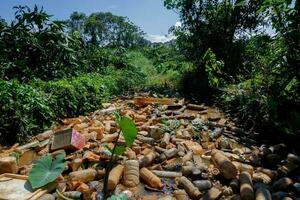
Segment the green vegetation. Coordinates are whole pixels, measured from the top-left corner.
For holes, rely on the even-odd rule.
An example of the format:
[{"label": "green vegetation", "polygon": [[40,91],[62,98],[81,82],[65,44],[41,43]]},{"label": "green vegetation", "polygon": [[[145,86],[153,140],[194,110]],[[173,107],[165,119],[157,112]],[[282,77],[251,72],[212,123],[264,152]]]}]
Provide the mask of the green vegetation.
[{"label": "green vegetation", "polygon": [[25,84],[21,84],[17,81],[8,81],[0,80],[0,105],[1,103],[0,111],[1,115],[0,122],[1,142],[5,142],[10,143],[17,141],[24,141],[34,134],[38,133],[40,131],[50,125],[53,118],[54,114],[48,104],[48,99],[37,90],[30,86]]},{"label": "green vegetation", "polygon": [[52,160],[52,156],[49,154],[45,156],[44,156],[38,160],[37,160],[30,171],[28,179],[33,189],[36,189],[44,186],[56,180],[57,177],[60,176],[63,171],[64,170],[67,163],[64,159],[64,156],[61,154],[57,155],[55,160]]},{"label": "green vegetation", "polygon": [[31,136],[43,130],[61,118],[82,115],[100,108],[102,103],[115,95],[142,90],[174,95],[180,93],[186,96],[217,103],[240,125],[251,131],[260,131],[264,133],[280,133],[298,135],[300,126],[300,40],[300,1],[276,0],[237,0],[233,1],[223,0],[219,1],[207,0],[163,0],[166,8],[176,10],[180,17],[181,26],[171,27],[170,31],[178,38],[163,44],[150,42],[144,39],[145,33],[127,18],[107,13],[96,12],[88,16],[83,13],[75,12],[66,21],[53,21],[43,9],[18,6],[16,10],[15,19],[11,24],[0,18],[0,111],[1,115],[0,122],[1,143],[23,142]]},{"label": "green vegetation", "polygon": [[238,123],[250,130],[273,134],[279,133],[298,134],[300,126],[300,92],[300,39],[300,1],[272,0],[239,0],[233,1],[223,0],[219,1],[207,0],[202,1],[196,0],[164,0],[165,6],[169,9],[175,9],[179,14],[183,26],[171,28],[177,37],[177,45],[186,58],[192,60],[195,67],[194,73],[190,73],[183,78],[183,86],[186,92],[200,95],[206,97],[210,94],[217,95],[215,99]]}]

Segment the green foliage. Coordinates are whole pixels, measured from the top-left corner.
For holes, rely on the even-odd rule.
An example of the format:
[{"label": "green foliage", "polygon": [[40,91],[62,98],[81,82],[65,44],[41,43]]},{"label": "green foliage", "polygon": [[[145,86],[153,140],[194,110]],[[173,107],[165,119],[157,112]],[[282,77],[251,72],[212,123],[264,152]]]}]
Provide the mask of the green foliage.
[{"label": "green foliage", "polygon": [[[173,9],[178,10],[182,25],[171,29],[177,37],[177,43],[181,53],[183,55],[194,63],[197,69],[190,71],[194,74],[187,73],[185,79],[202,79],[197,81],[194,85],[199,85],[198,89],[205,95],[204,91],[209,91],[211,85],[218,85],[219,80],[212,76],[211,70],[207,70],[207,60],[205,55],[210,48],[215,55],[215,60],[224,61],[219,65],[225,65],[222,68],[222,75],[223,79],[229,82],[233,82],[240,70],[244,61],[242,55],[244,45],[239,38],[243,38],[247,36],[247,30],[256,30],[262,22],[264,16],[256,11],[260,9],[262,2],[255,0],[245,1],[241,0],[231,1],[225,0],[219,1],[203,0],[205,1],[194,0],[165,0],[164,3],[168,9]],[[186,86],[185,90],[189,91],[189,87],[184,81],[182,86]],[[211,65],[212,67],[217,65]]]},{"label": "green foliage", "polygon": [[39,10],[35,5],[33,11],[27,7],[18,6],[20,7],[15,7],[16,11],[15,20],[9,25],[5,25],[1,32],[0,39],[0,77],[3,79],[11,79],[16,78],[21,81],[27,81],[35,77],[45,80],[49,80],[55,78],[60,78],[67,75],[75,75],[79,67],[79,66],[75,56],[76,54],[76,42],[64,33],[64,27],[62,23],[57,21],[50,21],[50,17],[43,9]]},{"label": "green foliage", "polygon": [[142,78],[140,81],[138,70],[118,70],[112,69],[104,75],[94,73],[72,78],[46,82],[36,79],[31,81],[30,85],[20,84],[16,81],[6,81],[0,80],[0,104],[1,102],[0,112],[3,113],[0,122],[1,142],[9,143],[18,142],[24,142],[33,135],[38,133],[51,125],[52,121],[67,117],[73,117],[84,114],[99,109],[104,101],[107,101],[111,96],[140,87],[144,83]]},{"label": "green foliage", "polygon": [[182,54],[176,47],[173,43],[169,44],[153,44],[149,46],[143,48],[143,55],[140,53],[136,53],[134,58],[135,62],[136,62],[148,59],[148,61],[144,61],[145,64],[139,64],[144,72],[147,75],[148,79],[146,82],[145,86],[149,88],[159,92],[164,93],[168,90],[173,91],[177,90],[179,88],[182,77],[182,74],[189,73],[193,70],[193,63],[186,61]]},{"label": "green foliage", "polygon": [[101,76],[93,75],[88,76],[88,75],[75,78],[71,79],[65,79],[57,81],[50,81],[44,84],[34,83],[36,85],[42,85],[41,88],[49,97],[51,106],[54,111],[58,117],[70,117],[75,116],[89,112],[98,108],[100,108],[102,102],[108,98],[109,92]]},{"label": "green foliage", "polygon": [[130,118],[123,116],[122,116],[120,120],[117,121],[121,129],[126,143],[129,148],[133,143],[137,135],[137,129],[134,123]]},{"label": "green foliage", "polygon": [[120,69],[128,67],[127,50],[123,48],[119,47],[120,48],[100,48],[96,46],[92,45],[91,45],[86,48],[86,49],[84,53],[84,60],[86,60],[87,70],[87,72],[96,72],[100,73],[105,72],[106,68],[110,66],[117,67],[115,68]]},{"label": "green foliage", "polygon": [[223,61],[219,61],[216,59],[216,55],[214,54],[210,48],[206,51],[206,52],[203,57],[204,64],[205,66],[205,70],[208,76],[209,83],[211,87],[217,87],[220,85],[220,81],[219,78],[221,74],[221,71],[224,66],[224,62]]},{"label": "green foliage", "polygon": [[[116,16],[109,13],[94,13],[87,17],[82,13],[74,12],[67,22],[57,21],[52,21],[47,13],[43,9],[39,9],[36,5],[33,10],[25,6],[14,7],[18,10],[15,15],[15,20],[9,25],[1,20],[0,27],[1,32],[0,39],[0,78],[8,80],[13,79],[17,79],[22,82],[27,82],[34,78],[38,78],[45,81],[56,79],[77,76],[83,73],[102,73],[109,65],[119,69],[128,67],[128,61],[126,56],[127,50],[124,48],[131,48],[146,44],[142,31],[125,17]],[[69,34],[65,31],[69,30]]]},{"label": "green foliage", "polygon": [[37,133],[50,125],[54,115],[48,103],[48,99],[42,94],[39,91],[28,85],[20,84],[16,81],[6,81],[0,80],[0,110],[1,116],[0,121],[1,143],[11,143],[16,141],[20,142],[30,138],[32,135]]},{"label": "green foliage", "polygon": [[119,113],[115,113],[115,116],[116,120],[115,120],[119,126],[124,137],[126,144],[126,146],[120,145],[116,142],[114,149],[110,149],[107,145],[107,147],[112,154],[121,155],[125,152],[126,148],[127,147],[131,147],[131,146],[136,138],[138,132],[134,122],[129,118],[124,116],[120,116]]},{"label": "green foliage", "polygon": [[73,12],[70,17],[67,23],[71,32],[79,31],[84,38],[90,43],[98,47],[99,46],[104,47],[104,46],[129,48],[144,45],[147,41],[143,38],[144,34],[139,27],[133,24],[128,18],[120,16],[116,16],[109,12],[101,12],[93,13],[88,17],[83,13]]},{"label": "green foliage", "polygon": [[169,9],[176,9],[179,13],[182,25],[171,29],[177,37],[177,45],[183,55],[193,61],[195,68],[188,73],[183,73],[182,85],[183,91],[201,96],[208,96],[208,94],[217,94],[210,89],[217,87],[224,87],[217,90],[222,93],[216,101],[241,125],[251,130],[273,133],[275,132],[293,134],[299,132],[299,123],[300,103],[300,75],[299,71],[300,65],[300,1],[271,0],[247,1],[240,0],[232,1],[224,0],[220,1],[178,0],[164,0],[165,6]]},{"label": "green foliage", "polygon": [[28,179],[31,184],[32,188],[35,189],[42,187],[49,183],[55,181],[58,176],[60,176],[64,169],[66,165],[66,161],[64,160],[64,156],[61,154],[57,155],[55,160],[52,160],[52,156],[49,154],[45,156],[44,156],[37,161],[36,162],[33,166],[29,173],[29,175]]}]

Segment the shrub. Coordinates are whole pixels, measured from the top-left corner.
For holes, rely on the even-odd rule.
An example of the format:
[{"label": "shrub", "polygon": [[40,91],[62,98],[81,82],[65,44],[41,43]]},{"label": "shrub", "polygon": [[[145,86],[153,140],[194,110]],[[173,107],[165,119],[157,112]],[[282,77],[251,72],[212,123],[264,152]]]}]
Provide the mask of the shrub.
[{"label": "shrub", "polygon": [[0,111],[1,115],[0,122],[0,134],[1,132],[0,142],[11,143],[16,142],[14,141],[20,142],[24,141],[34,134],[44,129],[51,124],[53,117],[53,113],[48,103],[48,99],[37,90],[30,86],[25,84],[21,85],[16,81],[8,81],[0,80],[0,106],[1,104]]},{"label": "shrub", "polygon": [[50,16],[42,9],[39,10],[35,5],[33,11],[27,7],[18,6],[15,15],[15,20],[10,24],[3,27],[1,31],[0,40],[0,77],[3,79],[18,79],[19,81],[26,82],[35,77],[45,80],[51,80],[54,78],[61,78],[67,76],[77,75],[81,69],[79,63],[82,61],[76,57],[80,48],[80,41],[70,37],[64,33],[64,27],[62,23],[57,21],[51,21]]},{"label": "shrub", "polygon": [[106,87],[104,82],[100,76],[92,75],[86,75],[70,79],[61,79],[63,80],[44,82],[35,80],[32,84],[39,87],[49,98],[49,103],[55,114],[57,118],[70,117],[77,116],[81,114],[86,114],[86,113],[101,107],[101,103],[108,98],[109,92]]},{"label": "shrub", "polygon": [[105,75],[95,74],[88,74],[77,77],[55,81],[44,82],[40,80],[35,80],[30,84],[41,89],[49,99],[49,103],[57,119],[65,117],[72,117],[87,113],[95,110],[101,108],[101,104],[113,95],[122,94],[124,91],[133,90],[142,83],[141,76],[138,71],[126,70],[116,70],[112,68],[107,70]]},{"label": "shrub", "polygon": [[283,137],[287,134],[295,135],[300,128],[299,119],[300,121],[300,113],[299,104],[296,102],[292,102],[288,97],[292,96],[293,92],[283,95],[277,95],[275,96],[268,92],[264,86],[265,82],[259,78],[255,80],[251,79],[237,85],[232,85],[226,88],[220,99],[218,101],[223,107],[237,123],[251,131],[262,131],[266,134],[270,134],[279,133],[277,137]]}]

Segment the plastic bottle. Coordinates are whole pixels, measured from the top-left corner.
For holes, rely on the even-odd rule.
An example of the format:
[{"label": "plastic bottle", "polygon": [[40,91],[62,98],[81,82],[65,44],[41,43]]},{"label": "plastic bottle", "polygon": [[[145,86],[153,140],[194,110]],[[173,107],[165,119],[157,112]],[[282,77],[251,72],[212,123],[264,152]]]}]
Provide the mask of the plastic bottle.
[{"label": "plastic bottle", "polygon": [[156,154],[152,151],[150,153],[146,154],[143,158],[139,160],[139,163],[140,167],[144,167],[147,166],[153,162],[154,162],[155,158],[156,158]]},{"label": "plastic bottle", "polygon": [[211,158],[214,164],[215,164],[222,174],[224,178],[228,179],[232,179],[236,177],[237,173],[237,169],[235,165],[220,151],[216,150],[212,150],[211,154]]},{"label": "plastic bottle", "polygon": [[96,170],[92,169],[84,169],[86,170],[75,171],[70,173],[69,176],[69,180],[72,181],[80,181],[85,183],[91,181],[95,179],[97,173]]},{"label": "plastic bottle", "polygon": [[134,187],[138,185],[139,183],[139,162],[136,160],[128,160],[125,162],[124,169],[124,182],[125,186],[130,187]]},{"label": "plastic bottle", "polygon": [[186,177],[183,176],[181,177],[176,178],[176,182],[177,181],[179,186],[183,187],[185,190],[189,195],[192,199],[199,199],[202,195],[202,194],[197,187],[195,187],[191,181],[186,178]]},{"label": "plastic bottle", "polygon": [[176,200],[189,200],[189,198],[186,192],[184,191],[186,190],[181,190],[179,189],[174,191],[174,196]]},{"label": "plastic bottle", "polygon": [[108,181],[108,189],[110,190],[114,190],[117,185],[119,182],[122,176],[124,168],[122,165],[118,165],[112,169],[109,174]]},{"label": "plastic bottle", "polygon": [[239,177],[240,183],[240,191],[241,199],[244,200],[253,200],[254,198],[254,193],[252,181],[251,175],[248,172],[244,171],[242,172],[241,172]]},{"label": "plastic bottle", "polygon": [[165,148],[170,142],[170,134],[166,132],[165,132],[160,144],[161,147]]},{"label": "plastic bottle", "polygon": [[169,149],[164,152],[160,155],[158,161],[159,159],[159,163],[160,162],[166,161],[165,160],[173,157],[177,155],[178,151],[178,149],[176,148],[172,148],[170,149]]},{"label": "plastic bottle", "polygon": [[140,169],[140,175],[143,180],[149,185],[154,188],[158,188],[159,189],[163,188],[163,185],[159,177],[158,177],[153,173],[149,170],[146,168],[144,167]]}]

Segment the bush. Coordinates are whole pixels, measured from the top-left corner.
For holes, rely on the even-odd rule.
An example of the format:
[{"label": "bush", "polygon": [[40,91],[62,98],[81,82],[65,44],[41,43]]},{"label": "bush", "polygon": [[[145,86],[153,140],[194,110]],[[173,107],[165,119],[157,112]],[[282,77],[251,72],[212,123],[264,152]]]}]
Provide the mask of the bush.
[{"label": "bush", "polygon": [[49,98],[49,103],[55,114],[57,118],[70,117],[77,116],[81,114],[85,114],[93,110],[100,108],[103,101],[108,99],[110,93],[101,76],[93,75],[86,75],[70,79],[61,79],[63,80],[44,82],[35,80],[32,84],[39,87]]},{"label": "bush", "polygon": [[274,133],[278,133],[277,137],[283,137],[287,134],[291,135],[295,135],[300,128],[299,119],[300,121],[300,114],[299,105],[298,105],[285,97],[291,96],[292,92],[287,96],[275,96],[267,92],[264,86],[265,82],[257,79],[253,80],[252,79],[236,85],[228,86],[218,101],[236,122],[250,131],[263,131],[265,135],[271,134],[274,138]]},{"label": "bush", "polygon": [[129,65],[133,67],[131,70],[140,72],[140,77],[144,77],[144,80],[140,80],[145,83],[143,86],[160,93],[167,93],[175,90],[179,87],[182,78],[182,74],[190,72],[193,68],[192,63],[186,62],[170,53],[174,53],[170,47],[161,45],[160,48],[161,51],[156,52],[156,48],[145,48],[143,53],[136,51],[132,51],[128,53]]},{"label": "bush", "polygon": [[28,85],[22,85],[15,81],[6,81],[0,80],[0,106],[1,104],[0,111],[1,115],[0,122],[0,134],[1,132],[0,142],[11,143],[24,141],[34,134],[44,129],[50,125],[54,116],[52,111],[48,103],[48,99],[37,90],[32,87]]},{"label": "bush", "polygon": [[82,70],[80,65],[81,59],[77,59],[78,52],[81,48],[79,39],[70,37],[64,33],[64,25],[60,22],[50,20],[50,16],[42,9],[40,10],[36,7],[32,10],[27,7],[18,6],[17,9],[15,19],[12,23],[3,27],[1,31],[0,40],[0,77],[7,80],[14,79],[18,79],[19,81],[26,82],[35,77],[45,80],[51,80],[55,78],[61,78],[67,76],[77,75],[80,70]]},{"label": "bush", "polygon": [[21,84],[17,81],[8,81],[0,80],[0,105],[1,103],[0,112],[2,115],[0,122],[1,143],[24,142],[33,135],[48,127],[56,120],[67,117],[75,117],[101,108],[102,103],[114,95],[119,95],[126,91],[132,91],[144,84],[144,78],[139,70],[133,66],[129,69],[117,70],[110,68],[107,70],[105,75],[95,74],[89,74],[67,79],[46,82],[38,79],[33,80],[29,85],[25,84]]}]

